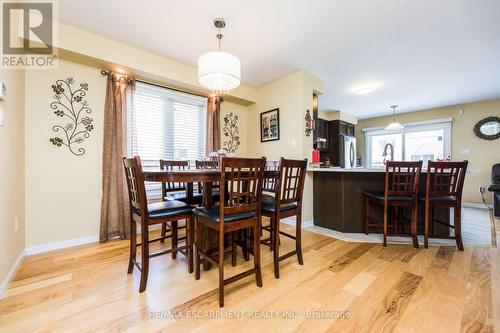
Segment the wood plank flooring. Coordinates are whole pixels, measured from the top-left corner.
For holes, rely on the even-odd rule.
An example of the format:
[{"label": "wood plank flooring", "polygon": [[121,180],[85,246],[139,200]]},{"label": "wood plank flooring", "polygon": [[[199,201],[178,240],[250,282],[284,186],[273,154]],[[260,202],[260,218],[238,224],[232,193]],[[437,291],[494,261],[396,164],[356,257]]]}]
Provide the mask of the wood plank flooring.
[{"label": "wood plank flooring", "polygon": [[[202,272],[200,281],[187,273],[186,260],[181,254],[176,261],[164,256],[152,258],[147,292],[138,294],[139,271],[127,276],[128,241],[118,241],[89,245],[32,256],[23,261],[0,304],[0,332],[265,332],[500,332],[500,250],[492,247],[467,247],[463,253],[447,246],[416,250],[408,245],[390,245],[386,248],[376,244],[346,242],[315,233],[305,231],[303,235],[304,266],[298,265],[295,257],[281,262],[280,280],[274,279],[271,253],[268,248],[262,246],[263,276],[264,288],[258,288],[251,276],[226,288],[225,308],[218,308],[217,271]],[[238,266],[233,268],[226,257],[226,277],[248,268],[252,262],[245,262],[239,250]],[[282,238],[283,252],[293,247],[292,241]],[[282,229],[292,231],[285,224]]]}]

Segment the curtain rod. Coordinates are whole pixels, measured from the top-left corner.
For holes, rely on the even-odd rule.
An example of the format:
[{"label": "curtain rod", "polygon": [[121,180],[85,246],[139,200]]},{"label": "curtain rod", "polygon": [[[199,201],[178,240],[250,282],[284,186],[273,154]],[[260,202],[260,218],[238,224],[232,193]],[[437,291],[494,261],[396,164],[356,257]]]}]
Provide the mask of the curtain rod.
[{"label": "curtain rod", "polygon": [[[162,84],[159,84],[151,81],[145,80],[147,79],[136,78],[135,81],[143,83],[148,84],[162,88],[164,88],[183,93],[185,93],[197,96],[202,97],[208,98],[209,96],[191,92],[189,91],[183,90],[166,85]],[[107,76],[110,72],[105,70],[101,70],[101,75],[103,76]],[[222,96],[221,99],[222,101]]]}]

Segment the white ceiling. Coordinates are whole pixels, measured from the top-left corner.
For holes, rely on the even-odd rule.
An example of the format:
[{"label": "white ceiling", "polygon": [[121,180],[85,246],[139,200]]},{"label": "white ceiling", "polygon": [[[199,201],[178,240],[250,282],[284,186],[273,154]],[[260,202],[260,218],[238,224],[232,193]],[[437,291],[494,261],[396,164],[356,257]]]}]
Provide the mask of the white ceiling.
[{"label": "white ceiling", "polygon": [[[227,22],[222,48],[238,56],[242,64],[242,81],[247,84],[258,86],[303,68],[326,82],[327,92],[320,97],[320,109],[341,110],[362,118],[371,117],[390,113],[389,105],[399,103],[401,112],[500,97],[500,0],[255,0],[249,1],[197,0],[126,0],[59,0],[59,19],[63,22],[194,66],[200,53],[215,49],[217,45],[212,20],[216,17],[224,17]],[[379,88],[370,94],[359,95],[351,91],[367,83]]]}]

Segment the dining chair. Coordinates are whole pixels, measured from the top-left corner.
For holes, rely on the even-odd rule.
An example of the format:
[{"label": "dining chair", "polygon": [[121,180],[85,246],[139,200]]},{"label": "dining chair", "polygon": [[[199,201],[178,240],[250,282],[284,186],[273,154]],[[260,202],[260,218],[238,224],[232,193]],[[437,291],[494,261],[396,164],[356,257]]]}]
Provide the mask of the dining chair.
[{"label": "dining chair", "polygon": [[[162,182],[162,197],[164,201],[169,200],[177,200],[185,202],[189,204],[201,204],[203,197],[201,193],[193,193],[192,184],[183,182]],[[173,160],[160,160],[160,169],[168,171],[179,170],[184,170],[189,169],[189,161]]]},{"label": "dining chair", "polygon": [[[140,157],[137,156],[133,158],[123,158],[123,162],[124,166],[129,198],[131,231],[130,238],[130,253],[128,269],[128,274],[132,273],[135,265],[141,273],[141,277],[139,291],[141,293],[145,291],[147,283],[149,268],[149,259],[160,255],[180,252],[186,255],[188,259],[188,271],[193,273],[193,233],[194,227],[192,211],[193,207],[181,201],[172,200],[149,204],[147,200],[141,161]],[[186,240],[185,245],[178,246],[177,241],[172,238],[172,244],[169,249],[150,254],[148,244],[171,237],[162,235],[158,238],[153,239],[149,239],[149,227],[156,224],[170,222],[179,220],[180,219],[187,219],[186,234]],[[140,223],[141,235],[141,242],[137,244],[137,228],[136,223]],[[141,263],[139,264],[136,259],[137,246],[141,246]]]},{"label": "dining chair", "polygon": [[[260,205],[263,175],[265,164],[265,159],[235,158],[222,157],[220,171],[220,202],[219,206],[201,207],[193,209],[195,216],[195,279],[200,279],[200,262],[202,258],[217,266],[219,271],[219,306],[224,307],[224,286],[255,273],[257,286],[262,287],[262,279],[260,257],[260,224],[261,220]],[[224,277],[224,246],[225,236],[228,232],[231,236],[235,231],[243,230],[251,227],[253,234],[253,245],[254,267],[248,270],[226,279]],[[212,229],[218,233],[218,254],[212,256],[202,249],[201,226]]]},{"label": "dining chair", "polygon": [[[193,185],[189,183],[179,182],[162,182],[162,201],[167,201],[176,200],[184,202],[188,204],[193,205],[201,203],[202,195],[193,195]],[[160,168],[162,170],[168,171],[179,170],[185,170],[189,168],[189,161],[177,160],[159,160]],[[163,223],[161,227],[161,236],[164,237],[169,230],[173,240],[178,241],[185,237],[178,237],[178,232],[186,227],[184,226],[179,226],[178,221],[173,221],[169,224]],[[177,253],[172,253],[172,257],[175,259]],[[164,239],[160,240],[163,244]]]},{"label": "dining chair", "polygon": [[[422,161],[409,162],[397,161],[387,161],[385,175],[385,187],[384,191],[374,192],[364,192],[365,204],[364,210],[365,222],[365,232],[367,235],[370,227],[383,227],[383,243],[384,247],[387,245],[389,208],[394,207],[400,208],[407,207],[411,208],[411,235],[414,247],[418,249],[417,228],[417,222],[418,212],[417,208],[419,179],[422,167]],[[382,204],[384,208],[382,224],[378,223],[370,223],[374,218],[370,217],[370,207],[371,203]],[[391,225],[394,233],[390,235],[396,235],[395,230],[395,224]],[[396,234],[400,237],[404,234]],[[397,219],[393,219],[396,224]]]},{"label": "dining chair", "polygon": [[[216,169],[218,164],[217,161],[211,160],[195,160],[195,168],[198,169]],[[212,199],[214,202],[218,202],[220,197],[220,183],[218,182],[213,182],[212,185]],[[198,195],[203,195],[203,184],[200,182],[198,182],[196,191]]]},{"label": "dining chair", "polygon": [[[261,206],[262,215],[270,218],[270,225],[266,230],[270,232],[270,237],[261,242],[271,248],[273,252],[274,276],[279,279],[279,262],[292,256],[296,255],[300,265],[303,265],[303,261],[301,241],[302,217],[302,202],[306,168],[307,168],[307,159],[303,160],[292,160],[281,158],[276,169],[276,165],[272,166],[278,174],[272,179],[267,179],[269,188],[273,196],[263,196]],[[295,236],[280,230],[280,220],[283,218],[292,217],[296,216],[296,226]],[[280,242],[280,235],[282,235],[295,240],[295,250],[289,252],[280,256],[279,250]]]},{"label": "dining chair", "polygon": [[[461,233],[461,204],[463,187],[468,163],[466,160],[461,162],[437,162],[429,161],[427,168],[426,192],[420,196],[420,201],[425,203],[424,241],[424,247],[428,249],[429,225],[431,222],[431,229],[433,234],[435,223],[441,224],[454,229],[454,236],[438,236],[432,235],[433,238],[455,239],[459,251],[464,251]],[[453,208],[454,212],[454,224],[452,225],[434,218],[434,207],[442,207]]]},{"label": "dining chair", "polygon": [[[265,177],[263,181],[263,195],[266,196],[274,196],[276,182],[277,178],[273,177]],[[265,171],[278,171],[279,169],[279,160],[275,160],[277,161],[266,161]]]}]

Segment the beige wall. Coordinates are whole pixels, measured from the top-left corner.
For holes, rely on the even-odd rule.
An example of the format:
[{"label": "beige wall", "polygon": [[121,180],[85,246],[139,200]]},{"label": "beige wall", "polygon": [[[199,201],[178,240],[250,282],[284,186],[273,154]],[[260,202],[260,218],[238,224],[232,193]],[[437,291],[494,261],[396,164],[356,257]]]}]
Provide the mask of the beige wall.
[{"label": "beige wall", "polygon": [[[106,79],[100,75],[100,69],[68,61],[61,60],[57,70],[49,71],[28,71],[26,75],[26,127],[27,131],[26,144],[26,173],[27,223],[26,246],[33,246],[97,235],[99,231],[102,171],[103,122]],[[74,156],[65,148],[56,147],[50,144],[49,138],[57,134],[52,131],[52,126],[61,119],[55,116],[50,108],[53,95],[51,85],[58,79],[63,79],[72,76],[78,84],[86,81],[89,85],[88,100],[93,111],[91,116],[94,120],[94,131],[82,146],[87,148],[84,156]],[[221,104],[221,132],[222,132],[224,114],[232,112],[239,117],[239,125],[241,144],[236,152],[236,156],[247,156],[247,107],[226,101]],[[225,139],[221,133],[221,140]]]},{"label": "beige wall", "polygon": [[[0,129],[0,173],[2,177],[0,189],[0,282],[2,282],[25,247],[25,162],[24,93],[25,74],[23,70],[0,70],[0,82],[4,83],[7,90],[7,95],[4,100],[0,102],[0,107],[3,111],[4,117],[4,125]],[[19,220],[19,230],[15,233],[14,221],[17,216]]]},{"label": "beige wall", "polygon": [[247,125],[249,117],[249,107],[226,101],[224,101],[221,105],[220,123],[221,139],[221,146],[223,149],[223,143],[226,139],[223,134],[224,120],[224,116],[232,112],[234,116],[238,116],[238,122],[237,124],[239,132],[239,136],[241,140],[240,145],[235,152],[235,156],[242,157],[248,156],[248,127]]},{"label": "beige wall", "polygon": [[[102,168],[103,120],[103,113],[105,96],[106,78],[101,76],[99,69],[64,61],[60,61],[58,70],[27,70],[26,79],[26,203],[27,222],[26,247],[90,236],[98,234],[100,213]],[[57,80],[73,77],[76,84],[86,82],[90,86],[86,97],[92,110],[90,117],[94,119],[94,128],[90,137],[81,145],[87,150],[83,156],[75,156],[65,147],[55,147],[48,140],[57,134],[52,131],[52,126],[64,119],[55,115],[50,107],[54,94],[50,86]]]},{"label": "beige wall", "polygon": [[[461,160],[468,160],[469,164],[468,168],[469,172],[466,177],[464,188],[463,201],[471,203],[480,203],[482,202],[478,187],[490,184],[491,166],[496,163],[500,163],[500,140],[489,141],[478,138],[473,132],[473,128],[477,121],[489,116],[500,116],[500,99],[486,101],[445,107],[415,112],[398,114],[397,121],[404,123],[449,117],[453,117],[452,130],[452,159],[456,161]],[[356,129],[358,155],[363,157],[365,161],[365,149],[364,136],[362,132],[363,128],[377,127],[386,125],[392,121],[392,117],[382,117],[376,118],[359,120]],[[460,151],[463,149],[471,149],[471,155],[462,155]],[[463,110],[463,114],[460,114],[460,110]],[[490,198],[489,193],[486,197]]]},{"label": "beige wall", "polygon": [[[269,160],[276,160],[281,157],[297,159],[309,158],[312,150],[312,135],[308,137],[305,134],[305,113],[308,108],[311,112],[313,108],[313,93],[321,94],[324,90],[324,82],[305,72],[300,71],[258,88],[258,102],[250,107],[248,126],[248,152],[250,156],[258,157],[264,156]],[[260,113],[270,110],[278,107],[280,111],[280,140],[268,142],[260,142]],[[307,175],[304,191],[303,222],[313,219],[312,201],[313,203],[312,177]]]}]

